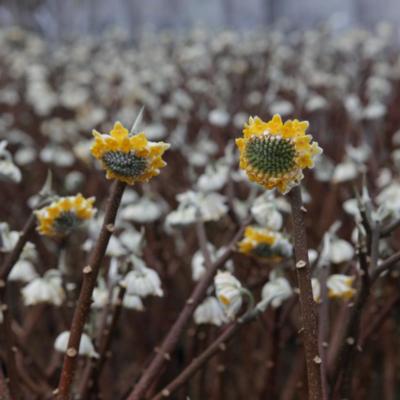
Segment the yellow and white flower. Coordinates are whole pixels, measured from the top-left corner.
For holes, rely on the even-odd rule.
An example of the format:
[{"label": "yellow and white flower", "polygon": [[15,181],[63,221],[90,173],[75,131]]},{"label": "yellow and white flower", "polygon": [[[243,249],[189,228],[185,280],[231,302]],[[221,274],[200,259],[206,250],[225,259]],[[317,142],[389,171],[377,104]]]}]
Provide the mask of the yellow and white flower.
[{"label": "yellow and white flower", "polygon": [[314,167],[314,157],[323,151],[316,142],[312,142],[312,136],[305,133],[309,125],[307,121],[287,120],[284,124],[279,115],[275,114],[271,121],[265,122],[257,117],[250,117],[243,130],[243,138],[235,139],[240,152],[240,168],[246,171],[248,178],[268,189],[276,188],[282,193],[286,193],[294,186],[299,184],[303,177],[302,169]]},{"label": "yellow and white flower", "polygon": [[197,307],[195,311],[193,316],[196,324],[210,324],[220,326],[227,322],[227,318],[221,305],[219,301],[213,296],[209,296]]},{"label": "yellow and white flower", "polygon": [[37,229],[40,234],[48,236],[64,236],[79,226],[86,220],[91,219],[97,210],[92,206],[96,198],[92,197],[87,199],[80,194],[75,196],[63,197],[47,206],[35,212],[39,224]]},{"label": "yellow and white flower", "polygon": [[342,274],[333,274],[328,278],[327,282],[328,292],[328,296],[331,298],[338,298],[348,300],[354,297],[356,290],[352,287],[355,277]]},{"label": "yellow and white flower", "polygon": [[257,305],[257,308],[262,311],[265,311],[270,304],[274,308],[280,307],[283,302],[287,299],[292,296],[293,290],[289,282],[286,278],[282,277],[276,277],[275,274],[271,273],[269,281],[263,286],[261,295],[262,299]]},{"label": "yellow and white flower", "polygon": [[91,151],[92,155],[97,159],[101,161],[102,167],[106,172],[106,179],[116,179],[126,183],[132,185],[138,182],[148,182],[152,177],[156,176],[160,173],[160,169],[167,165],[162,159],[162,154],[171,146],[163,142],[149,142],[144,132],[131,136],[128,131],[120,122],[116,122],[109,134],[102,134],[93,129],[93,133],[95,140],[92,146]]},{"label": "yellow and white flower", "polygon": [[255,226],[248,226],[245,230],[243,239],[238,244],[239,251],[244,254],[251,255],[264,259],[268,259],[271,261],[279,261],[283,258],[292,256],[292,246],[288,240],[283,235],[278,232],[275,232],[268,229]]},{"label": "yellow and white flower", "polygon": [[242,305],[242,299],[243,291],[242,286],[239,280],[233,276],[230,272],[225,272],[219,271],[214,279],[214,281],[217,298],[223,307],[227,317],[232,320],[237,313],[238,313]]},{"label": "yellow and white flower", "polygon": [[[326,284],[328,291],[328,297],[332,299],[336,299],[349,300],[353,298],[357,290],[352,287],[355,278],[344,274],[333,274],[328,277]],[[314,301],[319,302],[321,301],[321,285],[317,278],[313,278],[312,283],[313,295]]]}]

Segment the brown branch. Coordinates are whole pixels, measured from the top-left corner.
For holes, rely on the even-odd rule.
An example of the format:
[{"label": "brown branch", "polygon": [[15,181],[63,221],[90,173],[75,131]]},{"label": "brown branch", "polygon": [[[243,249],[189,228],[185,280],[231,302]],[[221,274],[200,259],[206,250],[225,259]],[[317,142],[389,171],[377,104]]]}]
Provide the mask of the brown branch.
[{"label": "brown branch", "polygon": [[381,230],[380,235],[383,238],[389,236],[399,227],[400,227],[400,219],[398,219],[389,224]]},{"label": "brown branch", "polygon": [[400,259],[400,252],[397,252],[385,260],[378,266],[376,268],[371,274],[371,283],[372,283],[377,279],[378,279],[380,275],[395,266],[395,265]]},{"label": "brown branch", "polygon": [[12,400],[11,397],[6,381],[6,379],[3,372],[3,366],[1,362],[0,365],[0,400]]},{"label": "brown branch", "polygon": [[216,272],[220,267],[224,265],[231,255],[237,242],[242,235],[248,221],[246,221],[239,230],[230,243],[225,251],[206,271],[195,287],[177,319],[170,329],[153,359],[142,375],[140,379],[131,392],[128,398],[130,400],[137,400],[142,399],[147,390],[158,376],[166,361],[170,360],[170,354],[175,348],[179,340],[179,337],[189,321],[194,311],[204,297],[208,288],[211,283]]},{"label": "brown branch", "polygon": [[197,357],[169,384],[155,396],[150,400],[160,400],[165,397],[165,398],[169,397],[181,387],[198,371],[205,365],[208,360],[221,351],[225,351],[228,342],[237,334],[241,327],[255,319],[259,315],[260,311],[258,309],[254,309],[226,327],[218,337]]},{"label": "brown branch", "polygon": [[303,210],[300,187],[296,185],[289,194],[292,211],[293,231],[296,266],[297,278],[300,292],[299,294],[301,309],[302,333],[304,345],[307,371],[309,400],[322,400],[321,368],[321,359],[319,354],[318,341],[318,321],[315,304],[313,298],[311,282],[311,272],[308,257],[308,250],[307,246],[305,224],[303,214]]},{"label": "brown branch", "polygon": [[378,259],[379,253],[380,225],[369,220],[364,223],[370,227],[367,231],[367,238],[369,243],[370,259],[369,265],[367,265],[367,261],[365,249],[361,246],[359,254],[359,262],[363,273],[357,297],[345,331],[345,335],[338,354],[337,363],[334,370],[332,382],[334,388],[339,386],[339,389],[341,398],[349,398],[351,394],[351,390],[353,371],[353,367],[356,355],[355,351],[357,347],[354,345],[358,342],[362,312],[369,296],[371,280],[369,278],[369,271],[377,271],[376,267]]},{"label": "brown branch", "polygon": [[36,222],[36,218],[33,212],[32,212],[25,224],[16,244],[15,245],[12,251],[8,254],[3,263],[0,270],[0,281],[2,286],[5,286],[5,283],[13,267],[18,260],[22,251],[30,236],[34,230]]},{"label": "brown branch", "polygon": [[324,265],[320,275],[321,282],[321,303],[319,307],[319,330],[318,343],[320,354],[322,360],[321,369],[322,397],[323,400],[327,400],[329,397],[329,391],[327,375],[327,346],[329,334],[329,301],[328,294],[327,281],[330,271],[330,265]]},{"label": "brown branch", "polygon": [[19,377],[17,367],[16,358],[16,354],[18,350],[15,344],[11,326],[11,322],[8,305],[3,304],[1,308],[3,319],[2,323],[6,355],[6,366],[8,381],[9,390],[11,395],[11,398],[16,400],[21,398],[21,393],[19,383]]},{"label": "brown branch", "polygon": [[126,290],[126,286],[119,286],[118,291],[117,298],[112,310],[111,317],[111,322],[107,322],[108,318],[105,319],[105,326],[101,329],[102,333],[99,345],[99,359],[92,358],[84,371],[84,375],[80,391],[80,398],[86,399],[90,388],[97,384],[98,379],[101,375],[106,359],[110,357],[109,351],[112,335],[114,332],[122,310],[123,301]]},{"label": "brown branch", "polygon": [[368,324],[363,335],[360,337],[357,348],[362,349],[367,341],[373,334],[378,332],[379,329],[391,313],[393,309],[400,301],[400,295],[396,295],[390,300],[385,305],[385,306],[380,309],[377,316],[370,322]]},{"label": "brown branch", "polygon": [[97,241],[90,255],[88,265],[83,268],[83,280],[78,301],[75,310],[71,326],[68,347],[65,355],[59,384],[54,396],[59,400],[68,400],[74,376],[79,346],[85,323],[90,310],[93,290],[96,284],[99,271],[111,236],[114,230],[114,224],[121,200],[126,184],[116,180],[113,184],[106,208],[104,219]]}]

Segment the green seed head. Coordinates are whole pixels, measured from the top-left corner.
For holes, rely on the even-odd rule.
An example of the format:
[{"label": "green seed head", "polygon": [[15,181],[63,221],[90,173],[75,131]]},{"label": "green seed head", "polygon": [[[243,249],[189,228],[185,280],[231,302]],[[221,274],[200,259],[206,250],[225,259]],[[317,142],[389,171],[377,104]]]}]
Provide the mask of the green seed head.
[{"label": "green seed head", "polygon": [[53,227],[56,232],[60,234],[66,234],[70,232],[76,228],[80,225],[81,221],[74,212],[68,211],[64,211],[66,212],[63,212],[54,220]]},{"label": "green seed head", "polygon": [[246,147],[246,156],[250,165],[256,170],[260,172],[272,177],[278,177],[292,170],[295,165],[295,158],[296,152],[295,147],[291,140],[269,136],[257,136],[250,139]]},{"label": "green seed head", "polygon": [[113,172],[119,175],[126,177],[138,177],[144,173],[147,167],[147,161],[145,158],[137,156],[132,152],[125,153],[121,151],[109,151],[104,154],[102,160],[106,166],[108,168]]},{"label": "green seed head", "polygon": [[273,248],[269,245],[265,243],[260,243],[252,250],[252,254],[257,257],[264,258],[272,257],[274,255]]}]

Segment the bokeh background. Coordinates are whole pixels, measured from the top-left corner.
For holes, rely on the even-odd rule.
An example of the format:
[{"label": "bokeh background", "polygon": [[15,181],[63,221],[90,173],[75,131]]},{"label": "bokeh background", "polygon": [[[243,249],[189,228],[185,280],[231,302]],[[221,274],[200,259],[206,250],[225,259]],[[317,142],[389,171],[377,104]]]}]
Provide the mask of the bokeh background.
[{"label": "bokeh background", "polygon": [[[90,154],[93,128],[107,133],[116,119],[130,127],[141,107],[145,106],[142,125],[150,139],[172,143],[165,157],[168,165],[157,179],[127,191],[113,245],[109,249],[101,276],[105,287],[110,288],[110,263],[127,259],[142,232],[146,240],[141,258],[160,275],[164,296],[143,298],[144,311],[124,309],[113,339],[112,352],[98,388],[104,399],[124,398],[178,314],[194,286],[195,255],[200,250],[194,227],[194,203],[201,208],[208,239],[217,250],[227,244],[256,201],[269,204],[282,218],[284,235],[290,232],[288,205],[282,197],[268,198],[239,171],[234,142],[250,114],[269,119],[274,113],[310,121],[310,131],[325,151],[313,171],[307,171],[304,182],[309,245],[319,254],[324,234],[337,221],[331,237],[346,241],[346,258],[341,249],[331,261],[331,272],[357,275],[356,244],[352,239],[356,202],[354,189],[367,181],[374,204],[387,210],[385,223],[400,214],[400,53],[400,5],[398,0],[202,0],[86,0],[58,0],[36,1],[0,0],[0,139],[8,141],[6,153],[2,148],[0,220],[12,230],[22,229],[49,170],[53,173],[53,190],[59,195],[95,196],[100,218],[111,185]],[[57,385],[62,356],[52,346],[59,333],[68,329],[89,247],[81,244],[96,237],[99,228],[95,220],[89,230],[76,233],[65,243],[34,235],[35,257],[26,260],[31,268],[14,280],[8,294],[23,355],[27,391],[42,399]],[[220,354],[173,398],[182,399],[307,399],[297,302],[291,302],[280,309],[268,309],[262,319],[239,334],[230,350]],[[387,275],[374,293],[362,321],[362,331],[368,333],[366,350],[356,362],[352,400],[398,399],[400,394],[398,309],[372,334],[366,328],[398,294],[399,276]],[[220,327],[191,322],[156,389],[160,389],[181,371],[185,365],[217,337]],[[47,300],[27,307],[20,290],[50,269],[61,270],[68,301],[59,306]],[[276,265],[260,263],[235,252],[233,259],[235,275],[260,298],[261,288]],[[344,319],[348,316],[347,302],[331,301],[331,325],[325,335],[337,345]],[[101,317],[100,309],[93,309],[87,330],[95,342]],[[399,247],[395,235],[387,239],[380,255],[385,259]],[[296,283],[292,267],[281,268],[294,289]],[[88,361],[81,358],[78,378]]]},{"label": "bokeh background", "polygon": [[91,0],[85,1],[71,0],[67,1],[57,0],[1,0],[0,5],[0,25],[14,24],[40,32],[49,39],[68,38],[81,34],[100,34],[111,27],[116,26],[134,37],[146,30],[157,30],[170,29],[183,32],[197,25],[215,29],[233,29],[248,30],[281,25],[292,27],[309,27],[330,20],[336,30],[357,26],[371,26],[383,20],[397,24],[400,12],[398,0],[306,0],[302,1],[288,0],[206,0],[200,2],[195,0],[150,0],[146,1],[136,0],[117,0],[110,2],[106,0]]}]

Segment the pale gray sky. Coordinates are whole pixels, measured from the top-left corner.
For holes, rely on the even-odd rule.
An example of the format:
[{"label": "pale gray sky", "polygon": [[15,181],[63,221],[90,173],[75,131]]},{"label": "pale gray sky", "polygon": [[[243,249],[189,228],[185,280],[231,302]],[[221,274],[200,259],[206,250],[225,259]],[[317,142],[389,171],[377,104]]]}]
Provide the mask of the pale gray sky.
[{"label": "pale gray sky", "polygon": [[110,27],[117,26],[133,34],[140,32],[147,28],[158,29],[170,28],[178,30],[184,30],[200,24],[213,28],[225,28],[244,29],[268,26],[284,18],[290,26],[300,27],[313,25],[329,18],[334,20],[338,29],[356,25],[365,25],[370,26],[381,20],[387,20],[399,26],[400,16],[400,0],[244,0],[92,0],[2,0],[0,4],[0,25],[9,25],[14,23],[40,31],[52,38],[66,37],[71,34],[88,33],[98,34]]}]

